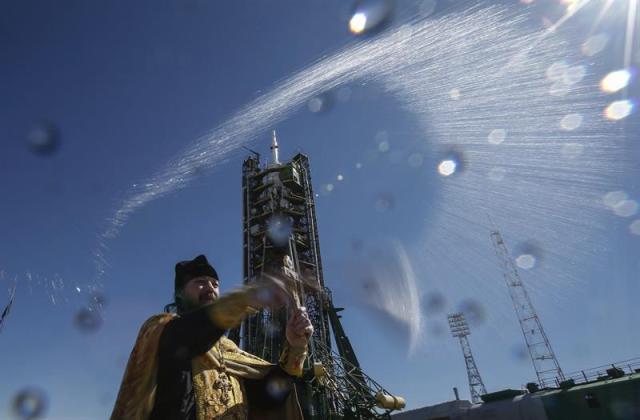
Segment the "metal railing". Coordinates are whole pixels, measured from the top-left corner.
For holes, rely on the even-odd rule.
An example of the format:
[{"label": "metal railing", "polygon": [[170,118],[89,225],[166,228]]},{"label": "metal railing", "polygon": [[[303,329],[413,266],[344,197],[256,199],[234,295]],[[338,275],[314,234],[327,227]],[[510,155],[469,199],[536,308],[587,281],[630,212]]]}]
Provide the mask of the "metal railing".
[{"label": "metal railing", "polygon": [[[622,376],[635,373],[640,373],[640,357],[631,359],[610,364],[600,366],[584,370],[576,371],[569,374],[565,375],[565,382],[571,380],[576,384],[582,384],[607,379],[611,379]],[[540,383],[541,388],[556,388],[561,387],[561,381],[557,378],[552,381],[544,381],[544,383]]]}]

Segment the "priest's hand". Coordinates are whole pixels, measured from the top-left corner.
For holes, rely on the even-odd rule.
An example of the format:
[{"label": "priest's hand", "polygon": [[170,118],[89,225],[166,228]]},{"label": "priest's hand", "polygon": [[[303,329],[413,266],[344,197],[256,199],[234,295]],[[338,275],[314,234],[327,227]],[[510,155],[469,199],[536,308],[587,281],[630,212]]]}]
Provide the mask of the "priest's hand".
[{"label": "priest's hand", "polygon": [[313,327],[305,307],[299,307],[294,309],[286,326],[286,338],[290,346],[295,347],[305,347],[313,333]]}]

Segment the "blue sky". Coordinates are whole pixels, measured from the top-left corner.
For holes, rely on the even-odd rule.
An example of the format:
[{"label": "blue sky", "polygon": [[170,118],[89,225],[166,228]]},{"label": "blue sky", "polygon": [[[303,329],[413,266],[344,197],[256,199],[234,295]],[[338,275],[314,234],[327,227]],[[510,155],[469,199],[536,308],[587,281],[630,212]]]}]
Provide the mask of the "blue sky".
[{"label": "blue sky", "polygon": [[[0,301],[3,305],[15,278],[17,285],[15,304],[0,334],[0,413],[8,413],[15,393],[34,386],[48,395],[47,419],[107,419],[139,325],[171,299],[174,262],[205,253],[221,275],[223,291],[239,285],[241,274],[241,143],[201,172],[183,189],[174,190],[138,209],[106,245],[108,267],[96,285],[94,252],[111,216],[131,194],[132,185],[143,183],[247,104],[276,90],[291,76],[341,50],[382,39],[384,31],[357,37],[347,30],[352,3],[342,1],[224,2],[186,1],[125,4],[100,1],[40,1],[36,7],[12,0],[0,3],[1,76],[0,152]],[[519,356],[523,340],[489,240],[487,214],[499,225],[515,256],[529,252],[537,258],[535,267],[521,271],[564,371],[569,372],[639,356],[637,297],[640,290],[640,236],[629,227],[640,217],[632,205],[640,200],[637,112],[617,122],[605,121],[601,111],[614,100],[638,98],[637,81],[624,92],[606,95],[593,86],[606,74],[623,66],[625,2],[617,3],[593,33],[589,33],[600,6],[593,1],[547,42],[564,41],[565,47],[549,47],[551,54],[570,52],[565,61],[587,70],[575,94],[556,99],[519,98],[532,69],[514,75],[521,87],[486,85],[487,104],[534,113],[561,106],[580,108],[585,124],[571,133],[536,125],[522,129],[536,148],[509,138],[497,150],[475,138],[468,126],[483,125],[480,101],[460,103],[477,106],[467,111],[416,94],[409,102],[385,79],[372,82],[364,76],[335,87],[320,98],[332,102],[323,112],[313,112],[313,96],[275,123],[284,159],[302,150],[311,160],[326,284],[333,290],[336,305],[345,307],[344,326],[366,372],[389,390],[406,398],[410,409],[451,399],[453,385],[468,395],[463,361],[459,347],[446,330],[446,313],[470,306],[480,308],[470,341],[488,390],[517,387],[535,378],[530,361]],[[442,296],[443,309],[410,308],[403,322],[415,322],[416,310],[422,314],[419,345],[409,354],[407,336],[399,334],[388,308],[398,308],[397,294],[369,297],[362,291],[363,274],[381,249],[388,251],[391,243],[400,243],[409,258],[419,296]],[[549,1],[527,6],[517,2],[501,3],[511,13],[530,13],[514,31],[539,31],[544,15],[555,21],[564,7]],[[41,121],[50,121],[60,130],[60,148],[49,156],[35,154],[26,147],[27,132]],[[105,295],[104,324],[94,332],[85,332],[74,324],[75,315],[88,303],[94,285]],[[445,37],[455,22],[447,17],[464,13],[472,4],[439,3],[432,18]],[[426,9],[424,2],[397,2],[389,31]],[[607,34],[605,50],[592,56],[581,54],[581,44],[592,34]],[[454,45],[420,64],[426,73],[443,71],[437,64],[456,52]],[[271,130],[263,130],[244,143],[267,156]],[[447,178],[437,172],[438,163],[452,154],[458,156],[459,172]],[[582,154],[543,141],[556,135],[585,146]],[[629,212],[603,204],[606,194],[622,190]],[[451,76],[488,78],[475,68],[449,69]],[[407,286],[392,276],[376,280],[387,290],[402,290]],[[481,70],[486,43],[469,41]],[[536,64],[547,69],[545,40],[532,52],[543,56]],[[430,103],[427,119],[415,108]],[[382,299],[388,312],[371,308]],[[504,172],[490,172],[495,160]],[[408,274],[401,268],[393,268],[400,278]]]}]

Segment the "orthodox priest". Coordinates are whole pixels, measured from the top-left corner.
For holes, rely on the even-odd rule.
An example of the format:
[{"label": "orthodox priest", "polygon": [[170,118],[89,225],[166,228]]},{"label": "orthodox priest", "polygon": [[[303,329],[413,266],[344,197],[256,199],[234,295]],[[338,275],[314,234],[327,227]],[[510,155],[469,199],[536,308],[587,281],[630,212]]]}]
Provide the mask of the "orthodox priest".
[{"label": "orthodox priest", "polygon": [[277,366],[239,349],[236,344],[224,335],[225,331],[240,324],[243,319],[264,307],[282,305],[286,298],[286,288],[274,278],[270,282],[245,287],[219,297],[219,276],[203,254],[192,260],[179,262],[175,267],[175,310],[152,316],[142,326],[129,359],[112,415],[110,420],[144,420],[275,419],[303,419],[293,381],[300,376],[307,353],[307,343],[314,330],[304,307],[297,307],[290,311],[286,331],[286,340]]}]

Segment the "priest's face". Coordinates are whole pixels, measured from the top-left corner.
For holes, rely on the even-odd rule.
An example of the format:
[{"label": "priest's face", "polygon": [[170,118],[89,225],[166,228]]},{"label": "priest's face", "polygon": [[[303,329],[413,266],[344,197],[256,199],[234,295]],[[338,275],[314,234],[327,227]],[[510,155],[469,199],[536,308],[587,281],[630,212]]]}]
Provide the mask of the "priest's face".
[{"label": "priest's face", "polygon": [[209,276],[200,276],[192,279],[186,284],[181,292],[182,297],[187,307],[194,308],[211,303],[217,299],[219,295],[219,280]]}]

